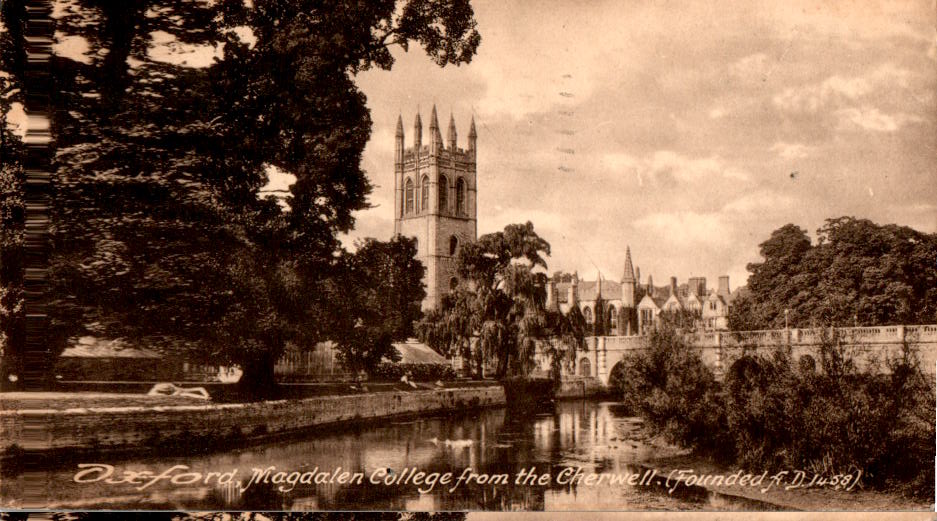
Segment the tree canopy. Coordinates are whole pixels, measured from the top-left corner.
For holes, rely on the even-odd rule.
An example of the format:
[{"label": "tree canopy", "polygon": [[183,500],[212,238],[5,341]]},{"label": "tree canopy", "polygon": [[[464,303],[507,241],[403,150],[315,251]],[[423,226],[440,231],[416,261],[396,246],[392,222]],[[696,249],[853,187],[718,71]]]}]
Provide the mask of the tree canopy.
[{"label": "tree canopy", "polygon": [[909,324],[934,323],[937,319],[937,234],[927,234],[905,226],[876,224],[868,220],[851,217],[841,217],[827,220],[817,232],[817,242],[812,243],[806,231],[792,224],[785,225],[772,233],[771,237],[760,245],[763,262],[749,264],[748,295],[735,301],[729,315],[731,329],[756,329],[785,327],[785,309],[789,310],[790,327]]},{"label": "tree canopy", "polygon": [[355,254],[346,254],[342,276],[333,279],[330,310],[334,333],[332,338],[337,344],[340,359],[348,369],[370,371],[385,358],[396,362],[399,357],[391,342],[406,339],[414,335],[414,323],[422,317],[421,303],[426,294],[422,281],[424,266],[414,258],[417,252],[416,239],[398,236],[387,242],[367,239],[359,243]]},{"label": "tree canopy", "polygon": [[[545,258],[550,252],[550,245],[535,232],[532,223],[507,225],[503,231],[484,235],[475,242],[464,245],[458,254],[459,285],[442,299],[440,307],[427,315],[418,328],[421,339],[442,352],[456,351],[476,364],[476,374],[480,375],[485,364],[495,365],[497,377],[526,376],[533,370],[538,347],[555,360],[573,360],[576,347],[581,347],[584,324],[579,320],[568,321],[566,316],[558,312],[549,312],[545,307],[546,274],[536,268],[547,269]],[[551,339],[558,339],[560,344],[551,343]]]},{"label": "tree canopy", "polygon": [[[269,379],[272,363],[288,341],[305,346],[332,334],[325,286],[343,271],[337,234],[352,229],[355,211],[366,208],[371,185],[361,166],[361,154],[370,136],[371,120],[365,97],[354,82],[355,73],[373,67],[389,69],[394,61],[389,46],[418,43],[438,65],[469,63],[480,41],[469,0],[420,0],[367,2],[295,0],[220,1],[152,0],[128,2],[81,0],[65,5],[55,23],[59,36],[87,43],[84,53],[52,56],[56,185],[50,338],[58,355],[68,338],[83,334],[124,338],[201,363],[245,365],[245,378]],[[4,42],[0,66],[12,89],[23,89],[22,2],[3,2]],[[260,193],[273,168],[296,177],[284,204]],[[190,53],[191,58],[169,52],[173,47]],[[197,61],[204,55],[215,55],[209,64]]]}]

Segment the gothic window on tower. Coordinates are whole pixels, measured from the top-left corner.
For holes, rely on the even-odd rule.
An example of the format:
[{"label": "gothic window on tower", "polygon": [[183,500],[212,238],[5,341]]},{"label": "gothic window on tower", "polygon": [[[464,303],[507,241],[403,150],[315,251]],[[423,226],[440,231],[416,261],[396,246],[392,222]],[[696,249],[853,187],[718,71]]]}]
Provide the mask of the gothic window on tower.
[{"label": "gothic window on tower", "polygon": [[439,203],[439,212],[443,213],[448,211],[448,182],[446,177],[441,175],[439,179],[438,195]]},{"label": "gothic window on tower", "polygon": [[405,212],[408,214],[414,212],[414,188],[413,183],[411,179],[407,179],[405,186],[405,196],[406,200],[405,207]]},{"label": "gothic window on tower", "polygon": [[613,306],[609,306],[608,311],[607,323],[608,323],[610,332],[617,329],[617,323],[618,323],[616,310]]},{"label": "gothic window on tower", "polygon": [[589,307],[585,307],[583,310],[583,315],[586,323],[587,323],[591,324],[593,321],[593,317],[591,309]]},{"label": "gothic window on tower", "polygon": [[457,237],[453,236],[450,237],[449,246],[449,255],[451,256],[455,256],[457,252],[458,248],[458,241]]},{"label": "gothic window on tower", "polygon": [[424,175],[421,180],[421,188],[420,186],[421,198],[420,207],[421,211],[427,211],[429,206],[429,180],[428,176]]},{"label": "gothic window on tower", "polygon": [[456,183],[456,213],[459,215],[466,215],[465,206],[465,184],[464,179],[460,177]]}]

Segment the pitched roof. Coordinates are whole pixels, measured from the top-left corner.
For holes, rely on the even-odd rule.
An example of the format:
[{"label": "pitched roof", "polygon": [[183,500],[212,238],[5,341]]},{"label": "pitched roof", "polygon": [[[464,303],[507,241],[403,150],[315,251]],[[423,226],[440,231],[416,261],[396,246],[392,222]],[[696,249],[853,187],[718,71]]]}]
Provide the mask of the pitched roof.
[{"label": "pitched roof", "polygon": [[[613,280],[602,279],[601,284],[601,289],[602,299],[606,301],[613,300],[619,300],[623,297],[620,283]],[[598,285],[596,281],[588,281],[580,280],[578,283],[578,299],[580,302],[585,301],[594,301],[598,293]],[[568,302],[568,294],[571,283],[563,282],[558,282],[556,285],[556,299],[558,303],[564,303]]]},{"label": "pitched roof", "polygon": [[414,339],[409,339],[405,342],[397,342],[392,344],[397,351],[401,356],[401,360],[397,363],[408,364],[449,364],[446,359],[426,345]]}]

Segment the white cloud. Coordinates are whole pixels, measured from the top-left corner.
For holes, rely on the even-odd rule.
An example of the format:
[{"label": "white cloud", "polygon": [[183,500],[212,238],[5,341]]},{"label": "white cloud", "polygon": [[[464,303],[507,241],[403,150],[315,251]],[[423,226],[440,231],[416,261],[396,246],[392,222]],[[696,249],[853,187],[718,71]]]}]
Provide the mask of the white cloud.
[{"label": "white cloud", "polygon": [[779,141],[774,144],[770,149],[770,151],[775,152],[783,159],[801,159],[809,156],[813,149],[814,148],[801,143],[790,143]]},{"label": "white cloud", "polygon": [[757,53],[744,57],[729,65],[729,74],[745,83],[752,84],[763,83],[771,74],[777,65],[769,63],[769,57],[764,53]]},{"label": "white cloud", "polygon": [[721,107],[715,107],[711,109],[708,113],[708,117],[711,119],[719,119],[725,116],[727,112],[726,109],[720,106]]},{"label": "white cloud", "polygon": [[758,190],[760,191],[745,194],[737,198],[723,206],[722,211],[722,215],[730,215],[733,219],[738,218],[751,218],[788,211],[794,207],[796,203],[794,198],[785,194],[781,194],[767,190]]},{"label": "white cloud", "polygon": [[704,213],[692,211],[677,211],[673,212],[657,212],[646,215],[634,221],[633,225],[640,233],[646,233],[659,238],[669,244],[682,247],[693,244],[726,245],[731,243],[731,235],[725,219],[716,213]]},{"label": "white cloud", "polygon": [[840,128],[857,127],[866,130],[878,132],[895,132],[903,126],[909,123],[923,121],[920,117],[904,113],[898,113],[890,115],[883,113],[875,107],[864,106],[860,108],[848,108],[839,110],[835,113],[840,123]]},{"label": "white cloud", "polygon": [[899,87],[904,90],[909,87],[912,75],[911,71],[886,63],[862,76],[847,77],[839,75],[831,76],[819,83],[787,88],[773,97],[773,102],[776,107],[786,112],[815,113],[827,107],[843,106],[869,96],[875,92],[892,91]]},{"label": "white cloud", "polygon": [[670,176],[677,181],[688,183],[709,182],[715,179],[725,179],[739,181],[744,181],[750,179],[749,173],[742,169],[729,165],[724,159],[717,155],[712,155],[708,157],[694,158],[688,157],[671,150],[659,150],[643,158],[637,158],[626,153],[609,153],[602,156],[601,163],[617,177],[624,172],[633,172],[639,185],[643,185],[648,181],[661,181]]}]

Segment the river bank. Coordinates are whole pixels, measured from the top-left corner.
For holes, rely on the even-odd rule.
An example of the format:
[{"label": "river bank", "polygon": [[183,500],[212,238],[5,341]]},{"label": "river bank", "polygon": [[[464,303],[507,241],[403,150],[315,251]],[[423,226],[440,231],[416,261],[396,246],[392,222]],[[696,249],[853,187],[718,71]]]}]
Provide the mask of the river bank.
[{"label": "river bank", "polygon": [[[129,396],[111,397],[115,400],[131,400],[136,405],[85,407],[74,407],[80,400],[62,398],[60,408],[0,409],[0,448],[5,460],[14,459],[24,452],[51,455],[76,455],[87,453],[125,452],[145,448],[155,448],[173,452],[190,452],[209,447],[218,448],[238,445],[255,440],[287,435],[318,428],[380,419],[504,405],[504,391],[498,384],[484,387],[451,388],[423,390],[379,392],[245,403],[193,403],[173,404],[168,397]],[[99,403],[108,403],[108,396],[94,396]]]},{"label": "river bank", "polygon": [[[855,487],[793,487],[796,470],[792,470],[775,482],[770,479],[778,473],[768,473],[756,487],[748,483],[718,484],[712,483],[720,476],[727,478],[735,474],[757,478],[761,473],[740,472],[740,468],[719,464],[708,458],[644,433],[639,419],[635,419],[630,436],[640,444],[647,446],[655,455],[638,467],[653,470],[666,481],[663,487],[672,488],[678,493],[681,489],[702,490],[719,498],[743,503],[749,501],[771,505],[778,510],[805,511],[896,511],[901,510],[934,511],[934,504],[924,501],[916,501],[898,493],[863,488],[861,476]],[[804,484],[811,480],[807,477]]]}]

